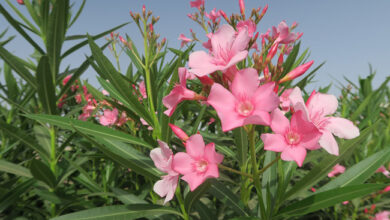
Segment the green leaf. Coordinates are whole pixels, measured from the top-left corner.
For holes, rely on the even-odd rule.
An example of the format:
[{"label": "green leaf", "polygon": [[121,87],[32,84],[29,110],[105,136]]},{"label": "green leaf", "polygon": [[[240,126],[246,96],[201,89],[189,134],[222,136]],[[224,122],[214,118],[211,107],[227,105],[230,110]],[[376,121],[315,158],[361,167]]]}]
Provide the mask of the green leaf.
[{"label": "green leaf", "polygon": [[[267,201],[274,201],[278,184],[277,177],[277,164],[275,163],[265,171],[262,175],[262,189],[263,199],[265,206],[267,203]],[[275,156],[275,152],[270,151],[266,151],[265,156],[263,167],[264,165],[264,167],[271,163],[276,157]],[[273,207],[266,207],[269,211]],[[267,197],[271,197],[272,198],[267,198]]]},{"label": "green leaf", "polygon": [[26,24],[35,34],[39,35],[40,33],[38,29],[24,16],[22,12],[21,12],[8,0],[6,0],[7,3],[13,10]]},{"label": "green leaf", "polygon": [[124,81],[122,75],[117,71],[109,60],[104,55],[100,48],[94,42],[91,37],[88,38],[92,54],[94,58],[98,64],[102,72],[98,72],[102,77],[108,79],[110,83],[118,92],[130,105],[125,106],[132,110],[145,120],[148,124],[153,126],[154,124],[150,114],[146,110],[144,106],[139,102],[137,97],[130,92],[132,89],[129,82]]},{"label": "green leaf", "polygon": [[48,57],[45,55],[46,56],[42,56],[39,62],[37,69],[37,80],[40,84],[40,85],[37,90],[38,90],[38,95],[42,104],[43,108],[47,114],[55,114],[57,109],[56,103],[55,90],[53,78],[52,79],[53,76],[50,70],[50,66]]},{"label": "green leaf", "polygon": [[338,187],[342,187],[352,185],[360,184],[362,183],[374,174],[377,169],[384,163],[388,160],[390,153],[390,148],[386,148],[382,150],[361,161],[350,168],[346,170],[346,172],[342,174],[330,182],[323,186],[315,192],[320,192],[332,189]]},{"label": "green leaf", "polygon": [[19,34],[23,37],[41,54],[45,54],[45,53],[33,39],[26,33],[20,25],[19,22],[14,19],[0,3],[0,13],[3,14],[3,15],[10,25],[12,25]]},{"label": "green leaf", "polygon": [[0,56],[15,72],[35,89],[37,89],[37,84],[36,80],[32,74],[27,70],[21,62],[19,62],[18,58],[13,55],[2,46],[0,46]]},{"label": "green leaf", "polygon": [[69,7],[69,0],[63,0],[59,1],[55,1],[53,7],[52,11],[49,17],[49,23],[47,35],[47,53],[49,60],[51,68],[53,82],[51,83],[53,84],[59,69],[59,65],[61,61],[61,49],[64,41],[67,28],[68,17]]},{"label": "green leaf", "polygon": [[67,118],[66,117],[50,115],[38,114],[30,114],[25,116],[26,117],[43,122],[58,126],[62,128],[71,130],[75,131],[76,130],[85,134],[90,135],[97,137],[104,138],[109,138],[114,140],[121,141],[128,143],[143,146],[153,150],[154,146],[136,137],[130,135],[123,132],[114,130],[114,129],[103,126],[98,125],[91,122],[89,122]]},{"label": "green leaf", "polygon": [[142,199],[141,199],[137,196],[133,194],[131,194],[124,190],[117,188],[113,188],[111,189],[116,196],[120,201],[126,205],[133,204],[147,204],[147,202]]},{"label": "green leaf", "polygon": [[[62,54],[61,59],[62,57],[62,59],[76,51],[84,46],[88,44],[88,39],[77,44],[70,48]],[[128,24],[129,22],[122,24],[115,27],[111,29],[96,35],[90,37],[94,40],[98,39],[120,28]],[[86,38],[87,36],[85,35],[83,35],[78,37],[82,38]]]},{"label": "green leaf", "polygon": [[34,179],[30,179],[28,180],[18,184],[7,193],[3,196],[0,199],[0,211],[1,213],[11,205],[19,200],[19,197],[23,194],[27,192],[28,192],[28,190],[35,182],[35,180]]},{"label": "green leaf", "polygon": [[69,29],[72,25],[73,25],[80,15],[85,5],[86,1],[87,0],[83,0],[83,1],[79,9],[68,26]]},{"label": "green leaf", "polygon": [[204,182],[193,191],[189,192],[185,198],[184,204],[185,208],[187,211],[187,213],[191,213],[192,206],[193,206],[195,202],[198,202],[201,196],[208,191],[211,186],[211,182],[210,179],[208,179]]},{"label": "green leaf", "polygon": [[242,167],[245,165],[248,157],[247,153],[248,151],[248,145],[247,134],[243,128],[241,127],[233,130],[234,139],[235,145],[236,143],[237,152],[236,156],[239,163],[239,166]]},{"label": "green leaf", "polygon": [[359,146],[359,143],[366,139],[369,134],[376,128],[379,123],[379,121],[372,126],[363,130],[360,134],[360,136],[354,139],[345,141],[343,145],[339,146],[340,152],[339,156],[335,156],[331,155],[326,156],[318,165],[311,169],[311,171],[298,181],[286,194],[285,199],[286,199],[295,194],[302,191],[307,189],[312,186],[326,176],[333,167],[333,166],[347,158],[353,153],[355,148]]},{"label": "green leaf", "polygon": [[39,153],[40,157],[48,161],[50,160],[50,153],[47,151],[40,145],[30,136],[26,133],[25,132],[25,131],[6,123],[0,120],[0,129],[7,134],[8,137],[10,137],[14,138],[32,149],[37,151]]},{"label": "green leaf", "polygon": [[18,85],[16,80],[9,66],[5,62],[4,65],[4,76],[7,88],[7,94],[8,98],[14,101],[18,99],[17,98],[19,93]]},{"label": "green leaf", "polygon": [[216,180],[212,180],[212,184],[209,190],[209,192],[229,207],[239,215],[242,216],[249,216],[249,215],[243,207],[243,204],[240,203],[240,198],[237,197],[235,193],[234,193],[223,184],[219,182]]},{"label": "green leaf", "polygon": [[171,208],[157,205],[147,204],[135,204],[131,205],[120,205],[100,207],[90,209],[69,214],[53,218],[52,220],[75,220],[73,219],[82,220],[115,220],[124,219],[128,220],[135,219],[159,216],[170,214],[176,215],[182,217],[181,213]]},{"label": "green leaf", "polygon": [[49,167],[39,160],[33,159],[31,163],[30,169],[31,173],[35,179],[39,180],[47,184],[49,187],[54,188],[56,185],[56,179]]},{"label": "green leaf", "polygon": [[27,177],[28,178],[32,178],[32,175],[28,169],[22,166],[12,163],[9,162],[2,159],[0,159],[0,171],[13,174],[19,176]]},{"label": "green leaf", "polygon": [[283,65],[283,72],[282,76],[283,76],[292,70],[292,67],[295,62],[297,56],[299,52],[300,46],[300,41],[299,43],[295,45],[293,49],[287,58]]},{"label": "green leaf", "polygon": [[386,186],[382,184],[359,184],[361,185],[348,186],[340,188],[330,190],[315,194],[304,199],[300,201],[294,203],[281,210],[277,215],[286,215],[291,216],[298,215],[302,215],[316,211],[321,209],[326,208],[339,203],[361,197],[384,188]]}]

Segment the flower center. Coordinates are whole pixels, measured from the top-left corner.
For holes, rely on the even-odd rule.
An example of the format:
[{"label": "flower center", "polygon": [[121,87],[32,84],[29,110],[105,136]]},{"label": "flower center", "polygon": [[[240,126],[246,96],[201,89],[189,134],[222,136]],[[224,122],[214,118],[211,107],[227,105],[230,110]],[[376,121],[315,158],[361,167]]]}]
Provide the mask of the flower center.
[{"label": "flower center", "polygon": [[299,143],[301,138],[299,134],[294,131],[292,131],[290,130],[285,136],[287,142],[291,145],[295,145]]},{"label": "flower center", "polygon": [[200,161],[195,162],[195,168],[197,172],[202,173],[206,171],[207,170],[208,162],[204,160],[200,160]]},{"label": "flower center", "polygon": [[253,112],[254,108],[253,104],[250,101],[246,100],[247,101],[240,102],[237,106],[237,111],[240,115],[244,116],[248,116]]}]

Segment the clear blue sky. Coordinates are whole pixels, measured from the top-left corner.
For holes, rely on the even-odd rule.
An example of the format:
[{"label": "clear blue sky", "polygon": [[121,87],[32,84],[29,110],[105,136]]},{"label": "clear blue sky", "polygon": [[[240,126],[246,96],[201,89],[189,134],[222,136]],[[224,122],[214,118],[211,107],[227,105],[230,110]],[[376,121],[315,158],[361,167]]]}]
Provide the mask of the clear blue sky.
[{"label": "clear blue sky", "polygon": [[[299,24],[297,31],[305,33],[301,39],[303,48],[310,48],[311,56],[317,65],[326,60],[326,63],[316,76],[317,83],[312,87],[323,86],[333,82],[332,93],[338,93],[335,87],[338,80],[344,83],[343,76],[347,77],[356,83],[358,76],[364,76],[368,74],[368,63],[372,64],[377,73],[375,83],[377,85],[390,75],[389,43],[390,30],[389,26],[390,16],[390,1],[384,0],[367,1],[363,0],[345,0],[341,1],[331,0],[324,1],[316,0],[274,0],[270,1],[246,0],[247,13],[250,13],[250,9],[269,4],[269,10],[258,26],[258,31],[263,32],[284,20],[290,25],[295,21]],[[200,39],[206,39],[199,27],[185,15],[196,10],[189,5],[189,0],[94,0],[88,0],[85,8],[78,21],[70,30],[69,34],[96,34],[119,24],[130,21],[129,10],[140,12],[143,4],[155,14],[161,17],[155,28],[160,35],[167,38],[170,47],[178,48],[181,42],[176,39],[181,32],[188,36],[191,27]],[[238,0],[206,0],[206,12],[215,8],[224,10],[228,15],[232,12],[239,13]],[[12,43],[8,44],[7,48],[19,56],[25,57],[32,52],[31,48],[21,37],[17,37]],[[117,31],[122,35],[128,34],[134,39],[137,47],[141,47],[140,35],[134,24],[130,24]],[[70,64],[74,67],[82,62],[84,54],[90,54],[89,47],[85,48],[65,61],[65,64]],[[94,71],[90,68],[83,78],[87,78],[92,82],[96,82]],[[126,68],[129,62],[128,58],[123,54],[121,61],[122,69]],[[0,21],[0,31],[4,30],[7,25],[2,15]],[[82,0],[72,1],[77,7]],[[10,30],[9,35],[16,33]],[[25,7],[17,5],[21,10]],[[6,2],[1,2],[7,7]],[[99,41],[101,45],[105,41]]]}]

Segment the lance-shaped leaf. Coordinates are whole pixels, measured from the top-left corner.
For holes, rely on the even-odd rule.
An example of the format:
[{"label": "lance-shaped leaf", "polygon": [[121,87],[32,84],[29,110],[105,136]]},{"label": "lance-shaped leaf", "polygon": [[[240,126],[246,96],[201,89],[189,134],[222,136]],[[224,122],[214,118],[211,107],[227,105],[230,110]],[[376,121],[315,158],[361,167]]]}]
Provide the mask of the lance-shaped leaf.
[{"label": "lance-shaped leaf", "polygon": [[20,165],[19,165],[12,163],[9,162],[2,159],[0,159],[0,171],[13,174],[19,176],[23,176],[28,178],[32,178],[32,175],[30,171],[26,168]]},{"label": "lance-shaped leaf", "polygon": [[185,198],[184,204],[185,208],[187,211],[187,213],[191,213],[192,206],[193,206],[195,202],[198,202],[201,196],[208,191],[211,186],[211,182],[210,179],[208,179],[204,182],[193,191],[189,192]]},{"label": "lance-shaped leaf", "polygon": [[57,109],[56,110],[56,105],[55,90],[53,78],[50,68],[49,60],[47,56],[45,55],[46,56],[42,56],[39,62],[37,69],[37,79],[40,84],[40,85],[37,90],[38,90],[38,95],[40,100],[42,104],[42,106],[46,113],[51,114],[55,114]]},{"label": "lance-shaped leaf", "polygon": [[39,180],[47,184],[50,188],[54,188],[56,185],[56,179],[54,175],[48,166],[39,160],[33,159],[31,163],[30,169],[31,173],[35,179]]}]

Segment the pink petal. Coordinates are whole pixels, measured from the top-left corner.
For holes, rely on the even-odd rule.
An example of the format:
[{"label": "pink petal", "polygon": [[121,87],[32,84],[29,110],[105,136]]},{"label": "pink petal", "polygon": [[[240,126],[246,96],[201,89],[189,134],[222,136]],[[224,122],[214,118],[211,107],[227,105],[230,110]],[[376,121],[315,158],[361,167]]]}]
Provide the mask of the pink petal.
[{"label": "pink petal", "polygon": [[209,104],[216,110],[219,117],[221,121],[222,126],[222,130],[225,132],[239,126],[243,125],[243,120],[236,111],[235,106],[236,100],[234,96],[226,89],[218,83],[214,83],[209,94],[207,102]]},{"label": "pink petal", "polygon": [[204,173],[205,178],[219,178],[219,172],[217,164],[208,164],[207,170],[205,174]]},{"label": "pink petal", "polygon": [[270,151],[278,152],[282,152],[284,149],[290,147],[286,144],[285,139],[285,138],[283,135],[279,134],[272,134],[266,133],[261,135],[261,138],[264,143],[264,149]]},{"label": "pink petal", "polygon": [[282,152],[281,157],[282,160],[291,161],[295,161],[299,167],[301,167],[306,156],[306,150],[304,147],[296,146],[291,146],[286,148],[284,148],[286,149]]},{"label": "pink petal", "polygon": [[319,143],[323,149],[324,148],[328,153],[338,156],[339,152],[338,145],[336,141],[331,132],[327,131],[323,131],[323,133],[319,141]]},{"label": "pink petal", "polygon": [[233,42],[234,41],[236,32],[235,31],[230,25],[224,24],[226,25],[223,25],[213,34],[211,38],[212,52],[215,57],[218,57],[220,53],[225,53],[231,49]]},{"label": "pink petal", "polygon": [[233,81],[231,85],[231,90],[234,96],[237,97],[248,97],[248,98],[253,96],[259,84],[258,74],[256,70],[252,68],[248,68],[240,70],[236,73]]},{"label": "pink petal", "polygon": [[216,153],[215,149],[215,145],[214,143],[210,143],[205,146],[204,156],[209,163],[216,164],[220,164],[223,160],[224,156],[218,153]]},{"label": "pink petal", "polygon": [[196,173],[197,172],[192,172],[194,173],[189,173],[184,175],[182,178],[182,179],[188,183],[191,191],[195,190],[198,186],[202,184],[206,179],[205,175]]},{"label": "pink petal", "polygon": [[153,189],[160,197],[164,197],[165,196],[164,204],[165,204],[172,199],[175,193],[177,187],[179,176],[180,175],[173,175],[175,176],[167,175],[162,177],[162,180],[157,181],[154,185]]},{"label": "pink petal", "polygon": [[346,119],[337,117],[328,117],[327,120],[328,124],[326,125],[326,129],[331,132],[335,135],[341,138],[350,139],[354,138],[358,136],[359,136],[359,129],[350,121]]},{"label": "pink petal", "polygon": [[229,61],[226,65],[225,67],[221,68],[221,70],[224,70],[230,67],[243,60],[247,57],[248,53],[249,52],[245,50],[240,52],[239,52],[235,54],[234,55]]},{"label": "pink petal", "polygon": [[190,156],[186,153],[181,152],[177,153],[173,156],[172,167],[175,172],[176,170],[176,172],[184,175],[193,172],[193,165],[194,161],[191,156]]},{"label": "pink petal", "polygon": [[311,116],[317,113],[319,113],[323,116],[330,115],[336,112],[338,106],[338,102],[336,97],[333,95],[328,94],[316,93],[310,100],[310,101],[307,107],[309,112]]},{"label": "pink petal", "polygon": [[242,126],[249,124],[251,124],[264,125],[269,126],[271,121],[271,118],[269,113],[264,111],[255,109],[255,111],[249,116],[245,118],[243,123]]},{"label": "pink petal", "polygon": [[245,27],[238,31],[238,33],[236,39],[235,39],[231,48],[231,52],[235,54],[241,51],[246,50],[246,49],[248,46],[248,45],[250,38],[248,35],[248,31],[247,27]]},{"label": "pink petal", "polygon": [[274,133],[281,134],[285,134],[287,130],[288,130],[290,126],[290,122],[278,108],[276,108],[271,114],[271,128]]},{"label": "pink petal", "polygon": [[310,116],[305,104],[304,99],[303,101],[302,93],[299,87],[295,87],[290,94],[289,97],[291,104],[293,107],[294,111],[298,111],[301,110],[304,114],[305,119],[309,120],[310,118]]},{"label": "pink petal", "polygon": [[264,111],[269,112],[273,111],[274,109],[278,107],[279,103],[279,98],[273,90],[275,83],[271,82],[260,86],[256,91],[254,95],[253,99],[252,99],[256,106],[255,109]]},{"label": "pink petal", "polygon": [[191,136],[190,136],[188,140],[186,142],[186,150],[187,154],[193,158],[193,159],[197,160],[203,157],[205,149],[203,138],[200,134],[196,134]]},{"label": "pink petal", "polygon": [[215,65],[213,62],[213,57],[210,56],[210,55],[203,51],[197,51],[190,54],[189,59],[188,65],[191,69],[190,68],[190,72],[200,77],[205,76],[218,70],[222,68],[223,70],[223,67]]},{"label": "pink petal", "polygon": [[308,149],[315,149],[317,148],[317,144],[321,136],[321,133],[313,123],[308,121],[307,120],[303,118],[303,114],[302,111],[298,111],[293,114],[291,118],[291,128],[299,133],[301,137],[300,141],[302,145],[303,146]]}]

